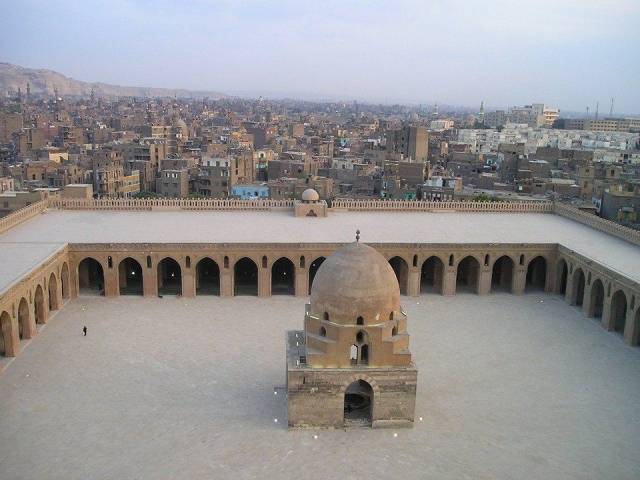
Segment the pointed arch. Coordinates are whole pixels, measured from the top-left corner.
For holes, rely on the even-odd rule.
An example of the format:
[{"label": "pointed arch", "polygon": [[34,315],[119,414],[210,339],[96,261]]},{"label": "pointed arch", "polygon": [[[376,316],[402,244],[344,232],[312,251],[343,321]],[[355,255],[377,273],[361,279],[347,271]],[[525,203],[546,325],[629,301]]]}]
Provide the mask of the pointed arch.
[{"label": "pointed arch", "polygon": [[8,312],[4,311],[0,313],[0,355],[5,356],[14,356],[16,352],[16,347],[13,343],[12,328],[12,322],[11,317]]},{"label": "pointed arch", "polygon": [[424,261],[421,266],[420,289],[420,293],[428,293],[432,292],[437,293],[442,293],[443,289],[444,271],[444,262],[437,256],[431,256]]},{"label": "pointed arch", "polygon": [[40,284],[36,288],[34,296],[34,301],[35,323],[38,324],[42,324],[46,323],[47,317],[47,312],[45,303],[45,299],[43,289]]},{"label": "pointed arch", "polygon": [[360,379],[348,385],[344,394],[344,421],[345,425],[372,425],[374,400],[374,391],[372,386],[364,380]]},{"label": "pointed arch", "polygon": [[104,295],[104,273],[102,265],[95,259],[91,257],[86,257],[78,264],[78,291],[80,295]]},{"label": "pointed arch", "polygon": [[491,289],[492,292],[512,292],[512,287],[514,271],[514,262],[512,258],[507,255],[503,255],[496,259],[492,266]]},{"label": "pointed arch", "polygon": [[589,301],[590,302],[588,311],[589,315],[595,318],[601,318],[603,314],[604,300],[604,286],[600,278],[593,281],[591,289]]},{"label": "pointed arch", "polygon": [[400,290],[401,295],[406,295],[408,287],[408,275],[409,269],[408,264],[405,259],[399,256],[393,256],[389,261],[389,263],[393,269],[399,284]]},{"label": "pointed arch", "polygon": [[568,274],[568,267],[567,262],[563,259],[559,259],[556,270],[556,278],[555,289],[557,294],[565,295],[566,293],[567,282]]},{"label": "pointed arch", "polygon": [[525,291],[529,292],[534,291],[545,291],[546,287],[547,267],[546,259],[542,256],[537,256],[528,263],[525,285]]},{"label": "pointed arch", "polygon": [[217,263],[212,259],[208,257],[201,258],[196,265],[196,295],[220,295],[220,269]]},{"label": "pointed arch", "polygon": [[158,294],[161,295],[182,295],[182,270],[180,264],[176,260],[171,257],[165,257],[158,263],[157,268]]},{"label": "pointed arch", "polygon": [[258,266],[253,260],[247,257],[244,257],[235,262],[234,267],[234,295],[245,295],[258,296]]},{"label": "pointed arch", "polygon": [[632,339],[631,340],[631,344],[632,346],[636,346],[640,344],[640,308],[637,309],[633,322],[634,321],[635,328],[633,329],[634,335]]},{"label": "pointed arch", "polygon": [[52,272],[50,275],[48,285],[49,310],[50,311],[54,311],[59,309],[58,286],[57,288],[58,283],[55,274]]},{"label": "pointed arch", "polygon": [[625,294],[621,289],[614,292],[612,297],[610,309],[610,323],[612,330],[620,334],[624,334],[627,310],[627,298]]},{"label": "pointed arch", "polygon": [[458,264],[456,278],[456,293],[462,293],[466,292],[479,293],[479,277],[480,265],[478,261],[475,257],[470,255],[463,258]]},{"label": "pointed arch", "polygon": [[28,339],[32,337],[31,318],[29,306],[27,301],[24,297],[19,301],[18,314],[18,319],[19,339]]},{"label": "pointed arch", "polygon": [[583,270],[580,268],[576,268],[573,273],[573,277],[571,297],[571,305],[582,306],[584,300],[585,282],[585,276]]},{"label": "pointed arch", "polygon": [[118,268],[119,291],[120,295],[143,295],[144,291],[143,285],[144,281],[144,275],[142,265],[135,259],[131,257],[127,257],[119,263]]},{"label": "pointed arch", "polygon": [[69,270],[68,265],[65,261],[62,266],[61,271],[61,279],[62,299],[66,299],[70,298],[69,283],[70,280],[69,275]]},{"label": "pointed arch", "polygon": [[288,257],[280,257],[271,265],[271,291],[272,295],[295,295],[295,265]]},{"label": "pointed arch", "polygon": [[320,256],[313,260],[309,267],[309,272],[308,274],[309,278],[308,289],[308,293],[311,294],[312,285],[316,274],[318,270],[326,258],[324,256]]}]

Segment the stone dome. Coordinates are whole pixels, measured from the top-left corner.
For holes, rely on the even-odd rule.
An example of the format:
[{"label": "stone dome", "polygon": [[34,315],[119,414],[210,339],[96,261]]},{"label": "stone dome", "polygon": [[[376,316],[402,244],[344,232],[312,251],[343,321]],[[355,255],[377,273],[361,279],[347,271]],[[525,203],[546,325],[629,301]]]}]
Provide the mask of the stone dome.
[{"label": "stone dome", "polygon": [[325,312],[331,322],[343,324],[358,324],[358,317],[362,317],[362,324],[366,325],[379,323],[389,320],[390,314],[395,311],[400,311],[400,289],[395,273],[387,260],[373,248],[362,243],[354,242],[339,249],[325,260],[319,268],[314,279],[311,292],[310,307],[311,313],[321,319],[326,319]]},{"label": "stone dome", "polygon": [[313,189],[309,188],[304,191],[301,196],[301,199],[306,202],[315,202],[319,201],[319,195],[317,191]]}]

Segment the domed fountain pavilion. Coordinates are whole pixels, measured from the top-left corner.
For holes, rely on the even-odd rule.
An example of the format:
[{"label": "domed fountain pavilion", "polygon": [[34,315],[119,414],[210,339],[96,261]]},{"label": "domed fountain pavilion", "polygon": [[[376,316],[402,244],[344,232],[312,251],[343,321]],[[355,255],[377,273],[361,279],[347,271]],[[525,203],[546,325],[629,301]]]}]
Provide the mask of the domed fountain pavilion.
[{"label": "domed fountain pavilion", "polygon": [[400,305],[400,289],[394,270],[383,256],[373,248],[360,242],[357,235],[357,241],[337,250],[319,268],[312,287],[310,302],[306,305],[304,331],[289,331],[287,335],[287,369],[288,421],[290,427],[329,427],[358,426],[391,427],[413,425],[417,377],[417,371],[412,362],[406,325],[408,320]]}]

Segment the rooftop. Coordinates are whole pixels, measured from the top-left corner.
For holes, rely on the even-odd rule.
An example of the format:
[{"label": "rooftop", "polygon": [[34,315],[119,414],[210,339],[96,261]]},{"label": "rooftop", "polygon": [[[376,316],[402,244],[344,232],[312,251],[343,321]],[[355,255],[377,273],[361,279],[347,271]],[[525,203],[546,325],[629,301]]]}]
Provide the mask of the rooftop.
[{"label": "rooftop", "polygon": [[[294,217],[290,211],[278,210],[266,211],[153,211],[63,210],[48,210],[0,235],[0,244],[14,244],[13,250],[0,249],[0,264],[13,261],[14,269],[22,270],[44,255],[66,243],[345,243],[353,241],[355,230],[362,231],[362,241],[369,244],[392,243],[472,244],[477,243],[525,243],[560,244],[640,283],[640,248],[630,243],[558,215],[533,213],[468,213],[444,211],[436,212],[333,212],[325,218]],[[6,287],[6,283],[0,283],[0,293]]]},{"label": "rooftop", "polygon": [[343,243],[352,242],[357,229],[361,230],[363,242],[370,244],[410,243],[455,244],[491,243],[560,244],[640,283],[640,248],[630,243],[566,218],[553,214],[519,213],[405,212],[332,212],[325,218],[294,217],[290,211],[154,211],[60,210],[48,210],[0,235],[0,244],[12,244],[12,249],[0,248],[0,265],[14,265],[11,269],[3,268],[0,274],[0,293],[16,275],[12,271],[24,271],[67,243]]}]

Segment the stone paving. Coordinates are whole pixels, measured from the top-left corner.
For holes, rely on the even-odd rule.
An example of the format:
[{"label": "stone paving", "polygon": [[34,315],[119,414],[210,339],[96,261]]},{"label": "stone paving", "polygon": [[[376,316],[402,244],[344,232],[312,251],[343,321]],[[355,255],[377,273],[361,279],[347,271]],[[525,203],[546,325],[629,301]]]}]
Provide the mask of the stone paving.
[{"label": "stone paving", "polygon": [[[404,297],[414,358],[420,371],[415,428],[404,430],[286,430],[286,399],[278,388],[285,382],[285,329],[302,328],[304,300],[290,297],[165,299],[84,297],[71,302],[52,319],[0,375],[0,479],[264,479],[363,479],[640,479],[640,410],[640,350],[625,346],[618,335],[606,331],[555,296],[541,294],[518,297],[506,294],[481,297],[472,295]],[[82,325],[88,326],[88,337],[82,337]]]}]

